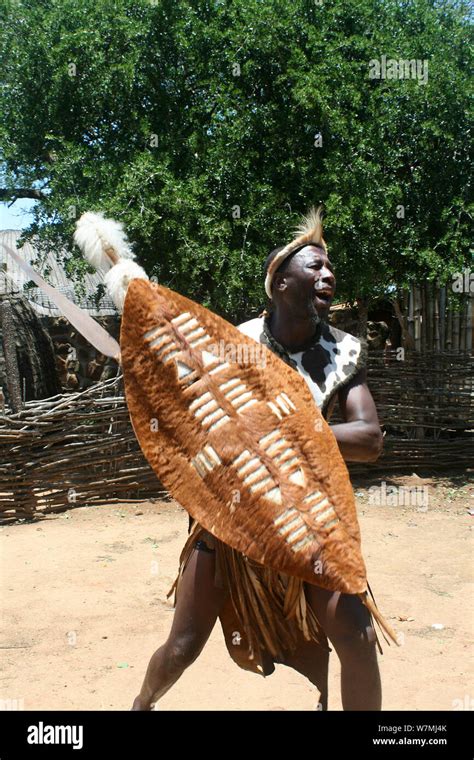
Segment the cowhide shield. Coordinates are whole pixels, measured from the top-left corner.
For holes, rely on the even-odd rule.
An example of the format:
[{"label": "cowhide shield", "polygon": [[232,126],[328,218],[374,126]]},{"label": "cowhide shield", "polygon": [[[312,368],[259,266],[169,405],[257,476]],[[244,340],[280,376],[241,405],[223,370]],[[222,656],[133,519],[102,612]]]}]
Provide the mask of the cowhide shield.
[{"label": "cowhide shield", "polygon": [[267,349],[209,310],[168,289],[145,280],[133,279],[127,291],[121,327],[121,350],[127,403],[135,433],[147,460],[171,495],[208,531],[227,544],[255,561],[330,590],[354,594],[366,591],[366,572],[360,549],[360,537],[352,487],[334,435],[320,413],[303,378]]}]

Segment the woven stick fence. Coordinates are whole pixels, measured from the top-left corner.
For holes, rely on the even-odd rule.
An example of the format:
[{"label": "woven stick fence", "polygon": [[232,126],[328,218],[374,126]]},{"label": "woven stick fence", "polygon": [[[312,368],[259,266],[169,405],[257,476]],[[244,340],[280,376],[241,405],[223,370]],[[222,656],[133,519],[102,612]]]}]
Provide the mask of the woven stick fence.
[{"label": "woven stick fence", "polygon": [[167,496],[152,470],[144,458],[134,435],[125,403],[121,378],[114,378],[79,393],[59,395],[46,399],[27,402],[21,411],[7,416],[0,416],[0,518],[30,517],[38,512],[45,513],[96,503],[109,503]]},{"label": "woven stick fence", "polygon": [[[89,504],[110,504],[115,502],[168,497],[142,454],[133,432],[125,403],[121,378],[114,378],[81,392],[28,402],[16,413],[0,414],[0,519],[4,521],[31,517]],[[474,396],[472,356],[467,353],[417,353],[406,351],[402,360],[398,351],[374,351],[369,354],[368,382],[376,404],[381,423],[386,431],[384,453],[375,464],[349,464],[350,473],[380,473],[397,470],[468,468],[474,460]],[[336,412],[331,419],[331,424],[341,420]]]},{"label": "woven stick fence", "polygon": [[[463,281],[462,286],[465,291],[457,296],[456,303],[450,303],[449,298],[452,287],[442,286],[434,282],[425,282],[419,285],[411,285],[410,290],[404,290],[401,296],[403,308],[398,314],[404,332],[407,337],[406,343],[418,351],[456,352],[473,351],[474,294],[470,289],[470,270],[465,270],[461,274]],[[395,310],[401,309],[396,299],[393,303]]]},{"label": "woven stick fence", "polygon": [[[391,471],[411,471],[416,468],[435,470],[472,467],[474,460],[474,365],[472,353],[456,351],[447,352],[425,351],[421,353],[401,349],[390,351],[373,351],[369,353],[368,368],[368,383],[375,402],[381,426],[385,432],[384,452],[377,462],[368,464],[349,464],[350,473],[371,473]],[[342,422],[336,410],[331,423]]]}]

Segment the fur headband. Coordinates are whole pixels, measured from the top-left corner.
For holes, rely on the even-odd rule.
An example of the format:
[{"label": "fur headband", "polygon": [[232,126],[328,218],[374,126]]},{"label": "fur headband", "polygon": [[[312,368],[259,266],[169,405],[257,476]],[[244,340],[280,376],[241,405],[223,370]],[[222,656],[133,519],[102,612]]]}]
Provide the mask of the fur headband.
[{"label": "fur headband", "polygon": [[321,206],[317,210],[313,207],[303,219],[295,231],[296,236],[294,240],[279,251],[271,261],[268,267],[265,280],[265,289],[267,296],[271,299],[272,296],[271,287],[274,274],[283,262],[291,254],[308,245],[313,244],[323,248],[327,254],[327,247],[323,237],[323,232],[321,212]]}]

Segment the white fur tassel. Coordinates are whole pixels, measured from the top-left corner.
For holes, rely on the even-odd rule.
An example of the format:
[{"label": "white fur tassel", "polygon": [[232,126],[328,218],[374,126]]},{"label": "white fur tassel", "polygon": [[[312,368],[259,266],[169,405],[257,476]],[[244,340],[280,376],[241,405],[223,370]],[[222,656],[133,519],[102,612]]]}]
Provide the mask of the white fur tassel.
[{"label": "white fur tassel", "polygon": [[97,269],[108,270],[113,264],[113,258],[136,259],[131,249],[121,223],[111,219],[107,219],[100,213],[85,212],[76,223],[76,230],[74,236],[74,241],[82,251],[86,259]]},{"label": "white fur tassel", "polygon": [[135,256],[131,249],[121,223],[104,218],[103,214],[88,212],[82,215],[76,224],[74,240],[92,266],[100,270],[108,270],[103,278],[108,292],[118,310],[122,311],[126,293],[130,281],[135,278],[148,279],[146,272],[134,261]]},{"label": "white fur tassel", "polygon": [[148,278],[145,272],[136,262],[128,260],[121,260],[106,273],[104,280],[108,292],[120,312],[122,311],[127,289],[131,280],[138,278],[147,280]]}]

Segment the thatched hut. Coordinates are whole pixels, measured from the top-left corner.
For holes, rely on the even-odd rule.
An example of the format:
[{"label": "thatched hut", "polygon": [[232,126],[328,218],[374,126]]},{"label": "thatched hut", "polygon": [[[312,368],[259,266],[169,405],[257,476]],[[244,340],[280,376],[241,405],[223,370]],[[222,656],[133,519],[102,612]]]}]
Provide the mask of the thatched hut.
[{"label": "thatched hut", "polygon": [[[0,245],[0,327],[2,339],[0,343],[0,386],[6,399],[18,407],[18,396],[22,401],[49,397],[66,390],[81,390],[114,374],[117,365],[94,349],[70,324],[42,290],[29,280],[28,276]],[[101,323],[108,331],[117,337],[119,329],[119,319],[113,303],[102,291],[101,278],[97,273],[86,274],[79,294],[61,262],[65,257],[56,252],[40,255],[33,242],[26,242],[17,250],[21,232],[17,230],[0,231],[0,242],[17,251],[22,258],[33,266],[46,280]]]}]

